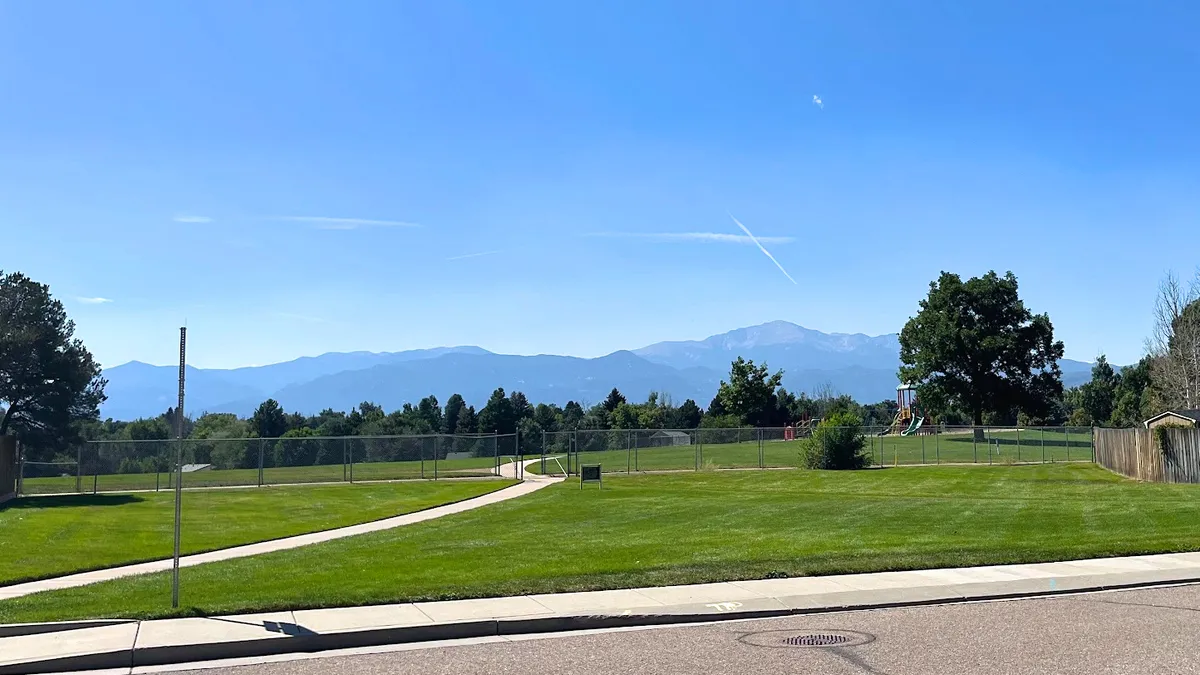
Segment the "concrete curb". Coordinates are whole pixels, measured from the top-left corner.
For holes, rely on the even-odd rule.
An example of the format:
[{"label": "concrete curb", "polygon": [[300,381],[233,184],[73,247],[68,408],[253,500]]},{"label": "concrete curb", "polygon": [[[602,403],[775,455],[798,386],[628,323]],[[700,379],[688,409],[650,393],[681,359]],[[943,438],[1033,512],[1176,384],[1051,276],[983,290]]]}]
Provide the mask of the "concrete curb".
[{"label": "concrete curb", "polygon": [[34,635],[99,627],[132,623],[138,623],[132,619],[98,619],[90,620],[38,623],[0,624],[0,638]]},{"label": "concrete curb", "polygon": [[804,596],[777,598],[773,603],[741,610],[704,612],[701,605],[655,608],[624,614],[588,614],[488,619],[425,625],[373,628],[325,633],[283,632],[278,637],[197,644],[174,644],[137,648],[135,639],[127,648],[55,657],[15,664],[0,665],[0,675],[45,673],[168,665],[236,658],[248,658],[420,642],[629,627],[691,624],[855,611],[1058,596],[1087,592],[1158,587],[1200,582],[1200,574],[1170,578],[1156,570],[1141,579],[1106,582],[1099,575],[1070,579],[1062,586],[1047,587],[1044,579],[1026,580],[1042,587],[1037,589],[988,592],[989,582],[942,588],[932,587],[854,591],[828,594],[819,600]]}]

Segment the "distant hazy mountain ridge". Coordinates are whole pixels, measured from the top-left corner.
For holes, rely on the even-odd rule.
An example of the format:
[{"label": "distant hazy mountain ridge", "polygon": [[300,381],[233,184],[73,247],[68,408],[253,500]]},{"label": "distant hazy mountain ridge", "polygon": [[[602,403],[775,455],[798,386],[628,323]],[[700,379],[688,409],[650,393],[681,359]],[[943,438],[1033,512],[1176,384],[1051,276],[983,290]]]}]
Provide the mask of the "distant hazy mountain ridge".
[{"label": "distant hazy mountain ridge", "polygon": [[[828,334],[783,321],[775,321],[693,341],[660,342],[632,351],[620,351],[594,359],[550,355],[522,356],[496,354],[472,345],[385,353],[358,352],[325,354],[265,366],[230,369],[187,369],[187,409],[190,413],[231,412],[247,416],[263,399],[276,398],[286,410],[314,414],[325,408],[347,410],[363,401],[373,401],[389,411],[433,393],[443,402],[453,393],[461,393],[468,403],[481,406],[496,387],[521,390],[532,402],[600,401],[614,385],[632,399],[642,400],[653,390],[671,395],[678,403],[690,397],[706,407],[733,360],[740,356],[784,370],[784,386],[793,392],[808,392],[826,384],[865,403],[894,397],[899,348],[898,335]],[[105,370],[108,398],[101,415],[123,420],[156,415],[175,404],[177,367],[155,366],[135,361]],[[1088,380],[1091,365],[1065,359],[1061,364],[1067,387]]]}]

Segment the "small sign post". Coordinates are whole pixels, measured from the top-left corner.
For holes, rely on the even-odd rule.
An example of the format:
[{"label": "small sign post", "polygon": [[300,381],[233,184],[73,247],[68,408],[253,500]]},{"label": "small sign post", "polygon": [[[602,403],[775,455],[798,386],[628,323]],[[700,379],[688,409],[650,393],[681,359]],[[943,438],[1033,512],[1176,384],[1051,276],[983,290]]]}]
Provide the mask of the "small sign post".
[{"label": "small sign post", "polygon": [[593,482],[598,484],[599,488],[602,489],[602,478],[601,465],[597,464],[593,465],[580,465],[580,489],[582,490],[585,483]]}]

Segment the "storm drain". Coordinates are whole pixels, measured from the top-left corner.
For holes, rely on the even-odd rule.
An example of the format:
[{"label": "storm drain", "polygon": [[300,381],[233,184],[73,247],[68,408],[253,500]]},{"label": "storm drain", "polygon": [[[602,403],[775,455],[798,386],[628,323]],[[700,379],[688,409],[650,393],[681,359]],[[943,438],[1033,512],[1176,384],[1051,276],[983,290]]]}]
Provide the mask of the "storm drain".
[{"label": "storm drain", "polygon": [[845,635],[827,634],[808,634],[789,637],[783,640],[784,644],[789,646],[804,647],[828,647],[845,645],[854,641],[851,637]]},{"label": "storm drain", "polygon": [[867,644],[875,640],[875,636],[867,633],[825,628],[806,633],[797,634],[796,630],[775,630],[743,634],[737,639],[742,643],[756,647],[783,648],[799,647],[804,648],[823,648],[854,647]]}]

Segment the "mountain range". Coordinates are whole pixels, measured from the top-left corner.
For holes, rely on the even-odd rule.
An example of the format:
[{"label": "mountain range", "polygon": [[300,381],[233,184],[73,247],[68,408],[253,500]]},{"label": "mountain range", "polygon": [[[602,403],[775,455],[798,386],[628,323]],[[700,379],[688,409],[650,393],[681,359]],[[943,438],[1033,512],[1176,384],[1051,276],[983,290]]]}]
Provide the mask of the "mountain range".
[{"label": "mountain range", "polygon": [[[186,407],[190,413],[229,412],[247,416],[267,397],[276,399],[287,410],[313,415],[326,407],[344,411],[369,400],[390,411],[434,393],[443,402],[453,393],[461,393],[468,403],[480,407],[496,387],[522,391],[534,403],[598,402],[615,386],[632,400],[643,400],[652,390],[668,394],[678,403],[690,397],[705,408],[738,355],[784,371],[783,386],[796,393],[827,387],[866,403],[894,397],[899,348],[898,335],[828,334],[781,320],[692,341],[661,342],[631,351],[621,351],[591,359],[550,355],[524,356],[497,354],[473,345],[380,353],[365,352],[331,353],[263,366],[228,369],[186,368]],[[176,403],[178,368],[134,361],[105,370],[107,399],[101,416],[126,420],[160,414]],[[1065,386],[1073,386],[1089,380],[1091,364],[1064,359],[1060,364]]]}]

